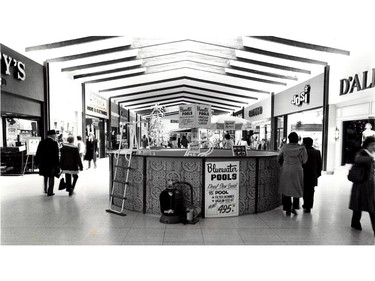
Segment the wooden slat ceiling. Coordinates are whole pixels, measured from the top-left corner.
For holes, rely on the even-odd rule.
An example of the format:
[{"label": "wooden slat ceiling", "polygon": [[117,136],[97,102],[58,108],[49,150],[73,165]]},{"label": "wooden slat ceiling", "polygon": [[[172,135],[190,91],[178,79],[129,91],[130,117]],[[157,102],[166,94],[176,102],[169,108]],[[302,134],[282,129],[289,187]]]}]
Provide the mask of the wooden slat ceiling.
[{"label": "wooden slat ceiling", "polygon": [[322,73],[325,66],[338,57],[346,57],[350,55],[349,51],[336,48],[271,36],[245,36],[208,39],[128,38],[120,36],[92,36],[56,42],[51,42],[36,46],[27,47],[26,51],[29,57],[39,62],[47,62],[58,66],[62,73],[67,75],[78,83],[83,83],[89,89],[120,104],[141,115],[148,115],[156,103],[163,105],[170,114],[175,114],[177,105],[191,103],[203,103],[211,105],[215,114],[230,113],[269,97],[272,92],[278,93]]}]

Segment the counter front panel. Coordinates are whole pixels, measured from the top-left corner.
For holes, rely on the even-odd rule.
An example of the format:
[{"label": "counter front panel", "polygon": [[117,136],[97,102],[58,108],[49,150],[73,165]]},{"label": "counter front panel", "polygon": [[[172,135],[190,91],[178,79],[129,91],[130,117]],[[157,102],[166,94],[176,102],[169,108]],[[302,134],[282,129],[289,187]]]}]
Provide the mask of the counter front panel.
[{"label": "counter front panel", "polygon": [[[200,206],[204,211],[204,166],[206,161],[239,161],[240,165],[239,178],[239,209],[238,214],[243,215],[269,211],[281,205],[281,195],[279,194],[278,185],[279,167],[277,161],[277,154],[272,154],[268,153],[263,156],[258,155],[253,157],[209,157],[205,158],[199,157],[192,157],[149,155],[132,155],[131,169],[129,173],[129,185],[126,196],[125,209],[139,212],[155,214],[160,214],[160,201],[159,197],[161,192],[166,189],[168,181],[179,182],[188,182],[193,188],[193,200],[195,206]],[[116,179],[125,181],[126,177],[126,169],[118,168]],[[114,173],[115,158],[112,153],[110,158],[112,162],[110,184],[111,188]],[[119,166],[127,167],[128,163],[123,154],[119,155]],[[124,185],[115,183],[115,193],[122,193]],[[121,206],[121,200],[113,199],[117,206]]]}]

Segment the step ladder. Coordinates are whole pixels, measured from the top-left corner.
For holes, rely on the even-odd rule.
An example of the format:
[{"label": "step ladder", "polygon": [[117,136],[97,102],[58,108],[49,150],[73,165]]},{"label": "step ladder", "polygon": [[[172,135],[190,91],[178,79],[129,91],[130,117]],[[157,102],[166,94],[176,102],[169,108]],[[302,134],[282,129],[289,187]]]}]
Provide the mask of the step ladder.
[{"label": "step ladder", "polygon": [[[121,128],[119,148],[117,152],[114,156],[116,160],[114,167],[114,174],[112,180],[112,186],[109,201],[109,206],[106,212],[107,212],[123,216],[127,216],[123,212],[125,205],[126,195],[127,189],[129,185],[129,174],[131,167],[131,163],[133,151],[132,149],[121,149],[122,143],[123,125],[119,128]],[[125,152],[125,158],[129,164],[127,166],[123,166],[119,165],[119,160],[121,151]],[[118,169],[126,169],[126,174],[125,181],[117,179]],[[121,207],[120,211],[114,209],[114,199],[116,198],[121,200]],[[115,187],[116,183],[118,184],[122,184],[124,188],[123,187],[123,192],[119,194],[115,192]]]}]

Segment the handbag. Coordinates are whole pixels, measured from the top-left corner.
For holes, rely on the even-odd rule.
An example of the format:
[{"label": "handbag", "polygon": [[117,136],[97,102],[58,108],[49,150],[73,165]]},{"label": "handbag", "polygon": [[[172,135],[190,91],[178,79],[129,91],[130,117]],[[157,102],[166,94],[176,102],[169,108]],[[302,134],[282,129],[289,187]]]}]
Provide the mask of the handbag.
[{"label": "handbag", "polygon": [[66,184],[64,178],[62,178],[60,179],[59,188],[57,189],[62,190],[66,189]]},{"label": "handbag", "polygon": [[367,167],[354,164],[353,165],[349,171],[348,176],[347,175],[348,180],[354,183],[363,183],[366,179],[366,168]]}]

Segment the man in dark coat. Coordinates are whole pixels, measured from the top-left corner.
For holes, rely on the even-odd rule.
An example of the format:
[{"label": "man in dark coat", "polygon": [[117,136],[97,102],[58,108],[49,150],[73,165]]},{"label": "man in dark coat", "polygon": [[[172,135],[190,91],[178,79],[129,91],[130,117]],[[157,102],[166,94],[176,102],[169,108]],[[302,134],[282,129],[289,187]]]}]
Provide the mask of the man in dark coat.
[{"label": "man in dark coat", "polygon": [[322,165],[322,160],[320,151],[312,147],[313,143],[313,139],[309,137],[305,137],[307,138],[303,138],[303,143],[305,146],[308,156],[307,162],[303,165],[304,177],[304,187],[303,198],[304,202],[303,207],[305,213],[310,213],[313,207],[315,187],[318,185],[318,179],[321,175]]},{"label": "man in dark coat", "polygon": [[374,164],[375,159],[374,155],[375,151],[375,137],[369,135],[364,141],[362,145],[362,149],[357,152],[354,161],[354,163],[362,167],[366,170],[366,179],[361,183],[353,183],[352,189],[350,197],[349,208],[353,211],[351,223],[351,227],[357,230],[363,230],[360,222],[362,213],[363,210],[369,213],[374,235],[375,237],[375,196],[374,192],[375,186]]},{"label": "man in dark coat", "polygon": [[47,193],[47,196],[54,196],[53,190],[54,186],[54,177],[58,174],[59,168],[59,151],[58,144],[55,140],[56,138],[56,134],[55,130],[49,130],[47,133],[47,138],[39,143],[36,154],[34,159],[37,166],[39,166],[39,175],[44,176],[44,192]]}]

